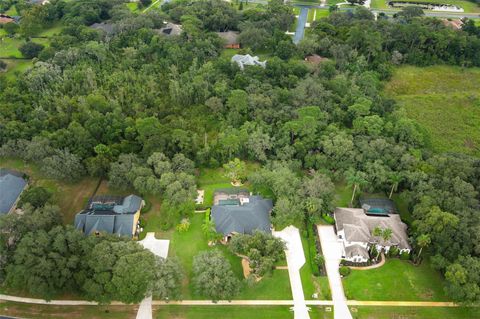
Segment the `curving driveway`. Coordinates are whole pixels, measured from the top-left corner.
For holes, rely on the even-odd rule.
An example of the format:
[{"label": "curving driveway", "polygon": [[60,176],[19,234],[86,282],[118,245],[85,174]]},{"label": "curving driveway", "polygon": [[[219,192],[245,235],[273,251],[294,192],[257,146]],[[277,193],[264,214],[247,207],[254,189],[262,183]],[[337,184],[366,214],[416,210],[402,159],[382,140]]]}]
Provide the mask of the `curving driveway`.
[{"label": "curving driveway", "polygon": [[353,319],[347,305],[347,301],[345,296],[339,271],[339,267],[342,250],[342,245],[338,240],[334,230],[333,226],[317,225],[318,231],[325,260],[325,264],[332,296],[334,307],[334,319]]}]

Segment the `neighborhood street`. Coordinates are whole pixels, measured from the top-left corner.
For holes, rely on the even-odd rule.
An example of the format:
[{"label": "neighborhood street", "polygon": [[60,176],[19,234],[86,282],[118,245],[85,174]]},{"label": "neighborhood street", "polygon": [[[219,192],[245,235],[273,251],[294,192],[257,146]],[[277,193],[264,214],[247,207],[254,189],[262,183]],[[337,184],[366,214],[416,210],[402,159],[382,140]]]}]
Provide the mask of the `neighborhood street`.
[{"label": "neighborhood street", "polygon": [[334,306],[334,319],[351,319],[352,317],[348,308],[339,271],[339,265],[341,257],[341,243],[339,243],[335,234],[333,226],[319,225],[317,227],[325,260],[325,264],[327,272],[332,297]]},{"label": "neighborhood street", "polygon": [[297,44],[304,38],[305,25],[307,21],[308,14],[309,8],[304,6],[302,6],[300,10],[300,13],[298,18],[297,25],[293,41],[296,45]]}]

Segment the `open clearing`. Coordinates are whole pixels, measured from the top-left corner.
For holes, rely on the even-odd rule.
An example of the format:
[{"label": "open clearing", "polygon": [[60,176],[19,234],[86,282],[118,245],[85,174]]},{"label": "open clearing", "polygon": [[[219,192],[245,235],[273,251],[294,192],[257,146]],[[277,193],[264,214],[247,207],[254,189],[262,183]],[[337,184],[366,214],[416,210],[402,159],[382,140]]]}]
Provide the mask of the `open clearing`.
[{"label": "open clearing", "polygon": [[476,319],[480,318],[478,308],[454,308],[432,307],[370,307],[362,306],[360,307],[350,307],[351,312],[354,319],[444,319]]},{"label": "open clearing", "polygon": [[430,267],[426,257],[424,261],[420,266],[415,266],[408,262],[398,259],[388,259],[384,266],[375,269],[367,270],[352,270],[351,274],[343,279],[343,283],[347,299],[353,300],[398,301],[449,301],[443,291],[443,279],[439,272]]},{"label": "open clearing", "polygon": [[385,93],[395,99],[406,111],[408,116],[416,121],[425,129],[429,136],[432,149],[439,152],[458,152],[476,156],[480,156],[480,68],[465,69],[460,67],[436,66],[422,68],[407,66],[396,70],[392,79],[386,86]]}]

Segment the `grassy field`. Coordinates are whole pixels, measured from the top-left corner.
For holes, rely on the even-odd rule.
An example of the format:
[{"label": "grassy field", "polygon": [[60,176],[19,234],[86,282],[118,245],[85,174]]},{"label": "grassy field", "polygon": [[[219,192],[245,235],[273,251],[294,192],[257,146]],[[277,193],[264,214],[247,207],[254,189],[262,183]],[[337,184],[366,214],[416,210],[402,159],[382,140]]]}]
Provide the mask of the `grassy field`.
[{"label": "grassy field", "polygon": [[387,3],[387,0],[372,0],[371,3],[371,8],[386,9],[390,8],[389,7]]},{"label": "grassy field", "polygon": [[439,152],[457,152],[480,156],[480,68],[466,69],[450,66],[435,66],[423,68],[408,66],[396,70],[392,79],[385,87],[386,94],[397,100],[400,106],[405,109],[409,117],[416,120],[428,133],[432,149]]},{"label": "grassy field", "polygon": [[[6,73],[4,73],[7,78],[12,79],[12,80],[16,78],[17,74],[17,73],[25,71],[28,67],[32,66],[32,64],[30,60],[26,60],[8,59],[1,59],[7,63],[7,69]],[[0,73],[1,76],[3,74],[1,73]]]},{"label": "grassy field", "polygon": [[85,206],[89,198],[93,193],[99,180],[87,177],[73,184],[71,183],[65,183],[49,179],[40,172],[37,165],[30,164],[18,159],[0,159],[0,167],[4,168],[8,168],[23,172],[30,176],[30,183],[36,185],[42,186],[53,192],[53,200],[58,203],[62,214],[64,223],[69,224],[73,223],[75,215],[79,211]]},{"label": "grassy field", "polygon": [[36,305],[8,302],[0,301],[0,314],[24,318],[47,319],[81,319],[85,318],[94,319],[129,319],[134,318],[138,308],[138,306],[63,306],[41,305]]},{"label": "grassy field", "polygon": [[[156,308],[154,318],[159,319],[211,319],[215,318],[230,319],[264,319],[268,318],[275,319],[289,319],[293,318],[293,314],[290,310],[288,306],[203,306],[205,307],[197,306],[182,307],[180,306],[162,306]],[[310,313],[310,318],[323,319],[333,318],[333,312],[326,312],[323,307],[312,307]]]},{"label": "grassy field", "polygon": [[354,319],[441,319],[445,318],[452,319],[476,319],[480,318],[479,309],[471,308],[422,307],[363,307],[350,307],[351,312]]},{"label": "grassy field", "polygon": [[388,259],[384,266],[376,269],[366,270],[353,270],[349,276],[343,279],[344,288],[347,299],[360,300],[371,300],[384,301],[388,300],[417,301],[449,301],[443,291],[443,279],[440,274],[432,268],[426,260],[419,266],[413,266],[411,263],[397,259]]},{"label": "grassy field", "polygon": [[307,22],[310,23],[311,23],[324,17],[326,17],[329,15],[329,11],[325,9],[309,9],[307,18]]}]

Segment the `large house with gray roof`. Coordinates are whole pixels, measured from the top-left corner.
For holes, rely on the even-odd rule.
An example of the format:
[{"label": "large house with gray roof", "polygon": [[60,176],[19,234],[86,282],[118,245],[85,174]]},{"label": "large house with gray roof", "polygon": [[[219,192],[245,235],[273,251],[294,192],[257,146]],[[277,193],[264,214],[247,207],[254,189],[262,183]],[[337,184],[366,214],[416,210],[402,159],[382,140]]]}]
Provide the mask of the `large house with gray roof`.
[{"label": "large house with gray roof", "polygon": [[145,203],[139,196],[134,195],[130,195],[125,197],[115,196],[96,196],[91,199],[84,210],[78,213],[75,218],[75,228],[82,231],[87,235],[97,235],[104,233],[114,234],[119,236],[136,237],[139,233],[139,222],[140,212]]},{"label": "large house with gray roof", "polygon": [[216,190],[214,194],[214,204],[211,209],[211,217],[215,224],[216,231],[224,235],[224,241],[227,242],[234,234],[251,234],[255,231],[271,232],[271,227],[270,214],[273,207],[272,200],[263,198],[262,196],[255,195],[251,195],[248,190],[231,188],[227,189]]},{"label": "large house with gray roof", "polygon": [[24,174],[8,169],[0,168],[0,215],[2,215],[10,213],[14,210],[22,192],[27,186],[27,182],[24,177]]},{"label": "large house with gray roof", "polygon": [[[343,244],[342,258],[349,261],[358,263],[367,262],[369,259],[369,250],[373,245],[379,251],[383,250],[387,252],[393,247],[397,247],[401,254],[405,252],[410,253],[411,247],[408,241],[407,230],[407,225],[402,222],[398,214],[394,214],[371,212],[362,208],[336,208],[334,214],[336,230],[338,238]],[[374,236],[374,231],[377,227],[382,230],[390,229],[392,234],[390,239],[385,240],[380,236]]]}]

